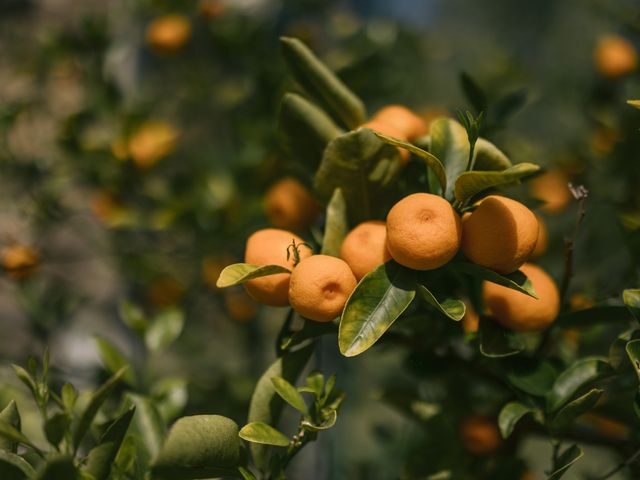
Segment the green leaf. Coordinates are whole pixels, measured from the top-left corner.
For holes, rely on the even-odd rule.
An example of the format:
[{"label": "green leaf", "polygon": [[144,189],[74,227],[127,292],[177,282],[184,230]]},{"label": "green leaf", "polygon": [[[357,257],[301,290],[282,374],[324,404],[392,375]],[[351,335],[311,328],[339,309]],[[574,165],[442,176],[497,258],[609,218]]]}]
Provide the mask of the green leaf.
[{"label": "green leaf", "polygon": [[281,432],[267,424],[262,422],[253,422],[244,426],[239,433],[240,438],[253,443],[276,446],[288,446],[290,442],[289,438]]},{"label": "green leaf", "polygon": [[499,428],[503,438],[507,438],[510,436],[519,420],[526,415],[535,411],[535,409],[516,401],[514,401],[505,405],[501,410],[498,419]]},{"label": "green leaf", "polygon": [[134,406],[136,411],[131,428],[139,433],[142,443],[149,457],[155,457],[159,451],[166,433],[165,425],[154,403],[147,398],[136,394],[128,393],[126,396],[127,403]]},{"label": "green leaf", "polygon": [[310,431],[317,432],[329,429],[335,425],[337,418],[337,412],[334,408],[330,408],[326,410],[325,417],[320,424],[315,424],[308,420],[303,420],[301,424],[304,429]]},{"label": "green leaf", "polygon": [[391,145],[405,149],[422,159],[426,165],[435,175],[443,192],[446,190],[447,182],[444,167],[438,158],[432,154],[410,143],[384,134],[373,130],[372,131],[375,135],[384,142]]},{"label": "green leaf", "polygon": [[145,342],[150,351],[158,351],[167,347],[177,339],[183,330],[184,322],[184,315],[182,311],[176,308],[170,308],[163,311],[156,316],[147,330],[145,334]]},{"label": "green leaf", "polygon": [[244,464],[244,451],[238,436],[238,425],[232,420],[223,416],[213,415],[194,415],[180,418],[172,427],[169,434],[152,466],[153,478],[173,480],[205,478],[236,475],[238,467]]},{"label": "green leaf", "polygon": [[120,303],[119,310],[120,316],[125,324],[137,333],[142,334],[148,326],[148,321],[142,309],[137,305],[127,301]]},{"label": "green leaf", "polygon": [[299,330],[286,332],[280,337],[278,352],[282,352],[294,348],[311,339],[314,339],[324,335],[330,335],[337,334],[338,328],[333,322],[319,322],[303,319],[303,327]]},{"label": "green leaf", "polygon": [[135,411],[135,407],[133,407],[115,420],[104,433],[97,446],[92,449],[88,455],[85,471],[92,475],[96,480],[106,480],[110,478],[111,469],[128,429]]},{"label": "green leaf", "polygon": [[521,361],[509,366],[506,373],[506,378],[512,385],[526,393],[536,396],[544,397],[552,387],[557,376],[557,372],[549,362],[544,361],[540,362],[534,361]]},{"label": "green leaf", "polygon": [[[0,420],[12,426],[19,431],[21,430],[21,418],[15,401],[11,400],[7,406],[0,412]],[[0,436],[0,450],[4,450],[12,453],[16,453],[18,443]]]},{"label": "green leaf", "polygon": [[578,360],[574,363],[558,376],[547,396],[547,409],[552,412],[556,411],[571,399],[577,391],[599,378],[611,372],[611,368],[604,358],[597,357],[589,357]]},{"label": "green leaf", "polygon": [[447,200],[453,200],[454,196],[454,186],[458,177],[466,170],[469,158],[469,153],[470,147],[466,131],[462,125],[451,119],[443,118],[434,121],[431,126],[431,147],[430,152],[441,161],[444,166],[446,174],[447,187],[444,195]]},{"label": "green leaf", "polygon": [[476,142],[474,150],[475,163],[474,164],[474,169],[481,171],[501,171],[507,169],[513,165],[507,156],[491,142],[481,137]]},{"label": "green leaf", "polygon": [[293,93],[286,93],[282,100],[278,118],[278,129],[281,140],[291,159],[300,163],[305,163],[311,171],[315,171],[322,160],[322,156],[327,144],[336,137],[344,133],[323,110],[300,95]]},{"label": "green leaf", "polygon": [[71,423],[71,418],[67,412],[57,412],[47,419],[44,426],[45,435],[50,444],[57,447],[63,439]]},{"label": "green leaf", "polygon": [[431,292],[423,285],[418,285],[417,290],[425,301],[426,301],[435,308],[449,318],[455,321],[461,320],[465,313],[466,307],[462,301],[455,299],[447,299],[441,302],[439,302]]},{"label": "green leaf", "polygon": [[[277,424],[285,404],[281,397],[277,394],[271,379],[277,376],[282,377],[294,385],[315,349],[315,342],[296,350],[288,351],[268,368],[257,383],[251,399],[248,415],[248,422],[260,422],[270,424]],[[250,448],[254,462],[259,469],[264,470],[269,466],[269,448],[262,445],[252,444]]]},{"label": "green leaf", "polygon": [[45,465],[42,466],[35,477],[35,480],[59,480],[64,479],[75,480],[78,476],[79,473],[74,464],[72,456],[61,455],[48,459]]},{"label": "green leaf", "polygon": [[238,470],[244,480],[257,480],[254,474],[249,470],[243,467],[239,467]]},{"label": "green leaf", "polygon": [[583,456],[583,452],[581,448],[576,445],[572,445],[565,450],[559,457],[557,461],[555,466],[555,470],[547,477],[547,480],[559,480],[567,471],[573,464]]},{"label": "green leaf", "polygon": [[416,293],[415,272],[405,268],[393,261],[389,261],[366,275],[359,283],[349,298],[341,316],[339,331],[339,347],[342,354],[349,357],[361,354],[374,344],[406,309],[413,300]]},{"label": "green leaf", "polygon": [[334,191],[327,207],[325,229],[322,244],[321,254],[339,257],[341,245],[348,232],[348,226],[347,207],[344,196],[340,188],[336,188]]},{"label": "green leaf", "polygon": [[31,465],[19,455],[4,450],[0,450],[0,477],[3,480],[21,480],[33,478],[35,471]]},{"label": "green leaf", "polygon": [[604,391],[600,389],[593,389],[585,394],[569,402],[556,413],[551,422],[551,429],[555,432],[562,432],[571,426],[575,420],[577,418],[593,408],[596,404]]},{"label": "green leaf", "polygon": [[317,101],[332,113],[352,130],[366,121],[366,112],[363,102],[324,64],[316,57],[310,49],[297,39],[286,37],[281,37],[281,43],[283,55],[288,67],[296,80],[311,97]]},{"label": "green leaf", "polygon": [[640,109],[640,100],[627,100],[627,103],[632,106],[636,108]]},{"label": "green leaf", "polygon": [[123,368],[113,375],[92,394],[88,404],[83,412],[73,433],[73,443],[74,451],[77,451],[79,446],[100,408],[105,401],[124,375],[126,370]]},{"label": "green leaf", "polygon": [[524,350],[525,346],[521,336],[516,333],[506,329],[493,319],[485,317],[480,317],[479,327],[480,347],[480,351],[485,356],[493,358],[507,357],[515,355]]},{"label": "green leaf", "polygon": [[635,340],[629,341],[626,345],[625,349],[633,367],[640,378],[640,338]]},{"label": "green leaf", "polygon": [[530,163],[520,163],[501,171],[472,171],[461,173],[455,182],[455,200],[462,202],[466,202],[472,199],[476,195],[488,189],[500,186],[508,185],[518,181],[522,178],[530,175],[536,172],[541,168],[538,165]]},{"label": "green leaf", "polygon": [[315,174],[314,187],[322,201],[328,202],[336,188],[341,188],[348,210],[349,219],[352,224],[357,224],[362,221],[383,216],[392,200],[389,189],[401,168],[398,150],[382,142],[370,129],[362,128],[355,131],[348,132],[333,139],[326,147],[321,164]]},{"label": "green leaf", "polygon": [[467,99],[476,111],[475,113],[486,112],[488,107],[488,103],[486,95],[482,89],[472,77],[465,72],[460,72],[460,81],[462,89]]},{"label": "green leaf", "polygon": [[307,414],[307,406],[303,398],[293,385],[281,377],[275,375],[271,380],[276,391],[281,398],[294,408],[303,414]]},{"label": "green leaf", "polygon": [[313,393],[316,397],[320,397],[324,388],[324,382],[325,384],[324,375],[320,371],[314,370],[306,377],[306,383],[307,387],[304,391],[309,393]]},{"label": "green leaf", "polygon": [[476,278],[507,287],[528,295],[534,298],[538,298],[532,284],[523,272],[519,270],[507,275],[502,275],[497,273],[490,269],[468,262],[453,262],[444,267],[453,271],[470,275]]},{"label": "green leaf", "polygon": [[241,284],[252,279],[274,274],[287,273],[291,273],[289,269],[278,265],[262,265],[264,266],[242,263],[239,263],[230,265],[223,269],[216,283],[217,288],[224,288]]},{"label": "green leaf", "polygon": [[23,382],[29,389],[34,397],[35,399],[37,395],[37,388],[35,379],[31,375],[27,370],[20,366],[13,364],[12,363],[12,367],[15,373],[19,380]]},{"label": "green leaf", "polygon": [[121,352],[106,339],[99,337],[95,337],[96,344],[97,344],[101,360],[107,371],[112,374],[118,371],[124,367],[128,367],[125,374],[122,379],[130,385],[134,385],[135,381],[134,374],[129,363]]},{"label": "green leaf", "polygon": [[62,402],[66,410],[70,413],[73,409],[76,403],[78,397],[78,393],[73,385],[69,383],[65,383],[62,388],[61,396],[62,398]]},{"label": "green leaf", "polygon": [[4,439],[8,442],[12,444],[22,444],[32,449],[37,453],[42,456],[42,452],[21,432],[15,427],[11,424],[3,420],[0,420],[0,437]]},{"label": "green leaf", "polygon": [[640,320],[640,289],[625,289],[622,295],[624,304],[625,304],[636,320]]}]

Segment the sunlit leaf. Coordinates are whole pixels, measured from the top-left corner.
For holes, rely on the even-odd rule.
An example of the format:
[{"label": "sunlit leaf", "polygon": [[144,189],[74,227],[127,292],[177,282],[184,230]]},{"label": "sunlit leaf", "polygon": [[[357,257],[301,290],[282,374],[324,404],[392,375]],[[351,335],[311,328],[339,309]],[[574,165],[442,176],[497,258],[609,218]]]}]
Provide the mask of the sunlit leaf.
[{"label": "sunlit leaf", "polygon": [[307,406],[303,398],[293,385],[281,377],[275,375],[271,380],[278,395],[285,401],[294,408],[304,414],[307,414]]},{"label": "sunlit leaf", "polygon": [[622,295],[624,304],[625,304],[636,320],[640,320],[640,289],[625,289]]},{"label": "sunlit leaf", "polygon": [[279,265],[265,265],[261,266],[243,263],[237,263],[226,267],[221,273],[216,283],[216,287],[223,288],[241,284],[252,279],[275,274],[286,273],[290,273],[290,270]]},{"label": "sunlit leaf", "polygon": [[522,178],[530,175],[536,172],[541,168],[538,165],[530,163],[520,163],[500,171],[472,171],[461,173],[455,182],[455,199],[461,202],[465,202],[470,200],[476,195],[488,189],[515,183]]},{"label": "sunlit leaf", "polygon": [[325,228],[321,250],[321,254],[339,257],[341,245],[348,232],[348,223],[347,206],[345,202],[344,196],[341,188],[336,188],[327,206]]},{"label": "sunlit leaf", "polygon": [[465,313],[466,309],[464,302],[456,299],[446,299],[442,302],[438,301],[432,293],[423,285],[418,285],[417,290],[423,299],[442,313],[449,318],[455,321],[461,320]]},{"label": "sunlit leaf", "polygon": [[316,432],[329,429],[335,425],[337,418],[337,411],[334,409],[328,409],[326,416],[320,424],[315,424],[307,420],[303,420],[302,427],[306,430]]},{"label": "sunlit leaf", "polygon": [[452,262],[444,268],[459,272],[473,276],[473,277],[503,286],[537,298],[535,291],[531,282],[522,271],[519,270],[507,275],[501,275],[490,269],[468,262]]},{"label": "sunlit leaf", "polygon": [[288,446],[290,442],[289,438],[281,432],[267,424],[262,422],[253,422],[246,425],[240,430],[239,435],[241,438],[249,442],[275,446]]},{"label": "sunlit leaf", "polygon": [[475,159],[474,166],[474,170],[483,171],[502,171],[512,166],[512,164],[508,157],[498,148],[491,142],[481,137],[476,142],[474,150],[474,155]]},{"label": "sunlit leaf", "polygon": [[430,152],[443,163],[445,169],[447,185],[444,197],[450,201],[454,199],[454,187],[459,176],[464,172],[468,165],[469,161],[469,153],[470,147],[466,131],[461,124],[451,119],[445,118],[435,120],[430,126],[431,139]]}]

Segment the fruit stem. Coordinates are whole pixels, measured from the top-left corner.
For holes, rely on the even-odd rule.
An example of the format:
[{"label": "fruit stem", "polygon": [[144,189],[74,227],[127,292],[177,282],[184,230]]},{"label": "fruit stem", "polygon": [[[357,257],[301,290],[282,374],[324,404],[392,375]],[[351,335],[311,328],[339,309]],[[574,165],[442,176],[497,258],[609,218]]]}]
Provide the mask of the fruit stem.
[{"label": "fruit stem", "polygon": [[293,255],[294,267],[297,266],[300,261],[300,255],[299,248],[302,246],[308,247],[307,248],[312,251],[312,247],[308,244],[306,242],[296,243],[295,239],[292,239],[292,243],[287,247],[287,262]]}]

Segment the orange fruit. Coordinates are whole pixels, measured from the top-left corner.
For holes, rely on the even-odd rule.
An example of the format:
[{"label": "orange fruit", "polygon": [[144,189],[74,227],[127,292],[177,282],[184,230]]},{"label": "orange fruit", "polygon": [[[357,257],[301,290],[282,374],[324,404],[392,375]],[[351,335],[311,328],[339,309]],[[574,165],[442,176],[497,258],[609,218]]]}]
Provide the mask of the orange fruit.
[{"label": "orange fruit", "polygon": [[522,272],[529,278],[536,292],[538,300],[523,293],[489,282],[483,282],[483,297],[485,306],[494,318],[505,327],[513,331],[532,332],[543,330],[553,322],[558,314],[560,306],[560,297],[558,289],[554,281],[543,269],[533,264],[527,263],[521,267]]},{"label": "orange fruit", "polygon": [[163,121],[148,121],[140,126],[129,139],[128,144],[128,148],[129,154],[136,165],[140,168],[148,168],[154,165],[161,159],[171,153],[175,149],[178,133],[171,125]]},{"label": "orange fruit", "polygon": [[[409,141],[406,135],[403,131],[399,130],[393,126],[378,120],[373,119],[360,126],[363,128],[368,128],[376,131],[388,136],[390,136],[403,141]],[[410,153],[409,151],[403,148],[398,148],[398,153],[399,152],[402,163],[406,163],[409,159]]]},{"label": "orange fruit", "polygon": [[401,265],[418,270],[428,270],[435,269],[449,262],[456,254],[460,246],[461,230],[461,224],[459,216],[445,199],[436,195],[424,193],[415,193],[402,199],[391,208],[387,217],[387,245],[392,258]]},{"label": "orange fruit", "polygon": [[538,236],[537,240],[536,245],[531,255],[531,258],[538,258],[543,255],[546,251],[548,247],[548,232],[545,221],[539,215],[535,215],[538,221]]},{"label": "orange fruit", "polygon": [[461,437],[463,445],[468,451],[476,455],[487,455],[492,453],[499,449],[502,444],[502,439],[497,425],[495,421],[486,417],[478,415],[472,415],[464,420],[461,426]]},{"label": "orange fruit", "polygon": [[158,53],[165,54],[172,54],[177,52],[184,46],[191,36],[191,25],[187,17],[177,14],[169,14],[157,18],[148,25],[146,32],[146,39],[151,48]]},{"label": "orange fruit", "polygon": [[595,304],[594,299],[585,294],[577,292],[571,295],[569,299],[569,304],[572,311],[577,311],[592,308]]},{"label": "orange fruit", "polygon": [[265,208],[266,214],[269,220],[275,227],[296,230],[303,230],[313,224],[320,211],[319,204],[307,189],[297,180],[290,177],[281,179],[277,182],[267,191],[265,199]]},{"label": "orange fruit", "polygon": [[600,74],[608,78],[615,79],[633,72],[637,67],[638,60],[636,51],[634,47],[629,41],[622,37],[617,35],[605,35],[598,40],[594,53],[594,60],[596,68]]},{"label": "orange fruit", "polygon": [[463,329],[465,333],[474,333],[478,331],[479,325],[479,316],[477,312],[472,305],[468,300],[464,300],[465,308],[466,306],[465,314],[461,320]]},{"label": "orange fruit", "polygon": [[373,121],[379,122],[387,125],[402,133],[404,137],[410,140],[426,135],[428,132],[428,127],[425,121],[418,115],[409,109],[401,105],[395,104],[384,106],[372,118]]},{"label": "orange fruit", "polygon": [[329,322],[340,315],[350,295],[355,288],[357,283],[354,275],[346,262],[338,258],[326,255],[313,255],[301,261],[293,271],[289,288],[289,298],[292,308],[303,317],[320,322]]},{"label": "orange fruit", "polygon": [[535,248],[538,235],[538,222],[534,213],[522,204],[514,200],[504,197],[494,195],[484,198],[471,215],[465,218],[462,227],[462,239],[461,248],[465,255],[473,262],[496,271],[502,274],[507,274],[515,271],[530,257]]},{"label": "orange fruit", "polygon": [[566,173],[559,169],[552,169],[532,179],[530,183],[530,190],[533,196],[545,202],[539,209],[543,211],[552,214],[558,213],[566,208],[572,197],[568,184],[570,180]]},{"label": "orange fruit", "polygon": [[199,14],[207,18],[212,19],[217,17],[225,11],[226,7],[222,0],[200,0],[198,7]]},{"label": "orange fruit", "polygon": [[348,264],[358,281],[368,273],[375,269],[375,268],[391,259],[386,243],[386,224],[382,221],[367,221],[360,224],[348,233],[343,242],[340,252],[340,257]]},{"label": "orange fruit", "polygon": [[35,272],[39,263],[39,256],[36,250],[28,246],[19,244],[15,244],[3,248],[0,252],[0,261],[2,266],[9,277],[17,280],[26,278]]},{"label": "orange fruit", "polygon": [[[248,238],[245,253],[245,263],[260,265],[279,265],[292,270],[294,266],[294,259],[292,254],[287,261],[287,249],[294,241],[298,244],[304,242],[302,238],[289,231],[278,229],[269,228],[257,231]],[[290,273],[282,273],[258,278],[250,280],[244,284],[247,293],[255,300],[263,304],[273,306],[289,306],[289,300],[288,296],[290,277]],[[298,250],[301,260],[311,255],[311,251],[304,246],[300,246]]]}]

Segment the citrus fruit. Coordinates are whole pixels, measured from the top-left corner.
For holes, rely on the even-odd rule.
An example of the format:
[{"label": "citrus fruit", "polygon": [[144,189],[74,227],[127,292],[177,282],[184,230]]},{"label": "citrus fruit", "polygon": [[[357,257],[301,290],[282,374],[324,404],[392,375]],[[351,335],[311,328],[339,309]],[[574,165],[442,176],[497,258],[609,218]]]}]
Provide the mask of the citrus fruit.
[{"label": "citrus fruit", "polygon": [[148,121],[138,128],[129,139],[128,144],[128,148],[129,154],[136,165],[140,168],[149,168],[174,150],[177,139],[177,131],[170,125],[163,121]]},{"label": "citrus fruit", "polygon": [[372,117],[373,121],[382,123],[387,125],[402,133],[404,137],[410,140],[426,135],[429,131],[426,122],[418,115],[409,109],[401,105],[395,104],[385,106],[381,109]]},{"label": "citrus fruit", "polygon": [[148,26],[146,32],[146,38],[147,42],[152,49],[158,53],[165,54],[170,54],[175,53],[181,49],[189,39],[191,35],[191,25],[187,17],[177,14],[168,14],[155,19]]},{"label": "citrus fruit", "polygon": [[538,222],[534,213],[522,204],[514,200],[504,197],[492,195],[484,198],[470,216],[466,217],[462,225],[462,237],[461,248],[465,255],[473,262],[496,271],[502,274],[507,274],[515,271],[530,257],[536,245],[538,234]]},{"label": "citrus fruit", "polygon": [[537,294],[537,299],[515,290],[485,281],[483,285],[483,297],[485,306],[494,318],[506,328],[514,331],[531,332],[543,330],[553,322],[558,314],[560,306],[560,297],[558,289],[554,281],[543,269],[533,264],[527,263],[522,266],[521,270],[530,280]]},{"label": "citrus fruit", "polygon": [[407,267],[418,270],[429,270],[437,268],[447,263],[454,257],[460,246],[461,230],[460,218],[449,203],[441,197],[425,193],[415,193],[404,198],[392,207],[387,217],[387,245],[392,258],[397,262]]},{"label": "citrus fruit", "polygon": [[[287,260],[287,250],[292,243],[301,244],[305,241],[291,231],[269,228],[257,231],[248,238],[245,253],[245,263],[260,265],[279,265],[292,270],[294,266],[294,259],[292,254]],[[288,296],[290,273],[281,273],[253,279],[244,284],[248,294],[257,301],[263,304],[271,306],[285,306],[289,304]],[[311,251],[306,246],[300,246],[298,250],[301,259],[311,255]]]},{"label": "citrus fruit", "polygon": [[[399,130],[393,126],[378,120],[373,119],[360,126],[363,128],[368,128],[376,131],[388,136],[404,141],[408,141],[408,137],[406,135],[403,131]],[[402,162],[405,163],[408,161],[410,155],[409,151],[403,148],[397,148]]]},{"label": "citrus fruit", "polygon": [[355,288],[357,283],[354,275],[346,262],[338,258],[326,255],[313,255],[301,261],[292,272],[289,290],[289,300],[295,311],[306,318],[320,322],[329,322],[340,315],[350,295]]},{"label": "citrus fruit", "polygon": [[19,244],[15,244],[3,248],[0,252],[0,258],[1,264],[8,276],[14,279],[23,279],[34,273],[38,266],[39,260],[39,256],[36,250],[26,245]]},{"label": "citrus fruit", "polygon": [[478,331],[479,325],[479,316],[477,312],[473,306],[468,300],[464,300],[465,308],[466,306],[465,313],[461,321],[463,329],[465,333],[474,333]]},{"label": "citrus fruit", "polygon": [[297,180],[290,177],[281,179],[277,182],[267,191],[265,199],[265,210],[270,223],[279,228],[298,230],[302,230],[310,226],[316,219],[320,211],[319,204],[307,189]]},{"label": "citrus fruit", "polygon": [[569,179],[565,172],[559,169],[552,169],[532,179],[530,183],[530,190],[533,196],[545,202],[544,205],[540,206],[540,210],[552,214],[558,213],[565,209],[571,198],[571,193],[568,187]]},{"label": "citrus fruit", "polygon": [[596,67],[599,73],[608,78],[616,79],[634,71],[637,67],[638,60],[636,51],[633,45],[626,39],[617,35],[607,35],[600,38],[596,46],[594,53],[594,59]]},{"label": "citrus fruit", "polygon": [[224,300],[226,311],[231,319],[242,323],[250,320],[255,317],[258,311],[258,304],[243,290],[230,289],[225,292]]},{"label": "citrus fruit", "polygon": [[502,439],[497,425],[495,421],[486,417],[478,415],[473,415],[464,419],[461,428],[461,437],[463,445],[466,450],[476,455],[487,455],[496,451],[502,445]]},{"label": "citrus fruit", "polygon": [[545,222],[542,217],[536,215],[538,222],[538,235],[536,245],[531,255],[531,258],[538,258],[543,255],[546,251],[548,246],[548,231]]},{"label": "citrus fruit", "polygon": [[386,224],[382,221],[367,221],[360,224],[348,233],[343,242],[340,252],[340,257],[348,264],[358,281],[381,264],[387,262],[391,257],[386,244]]}]

